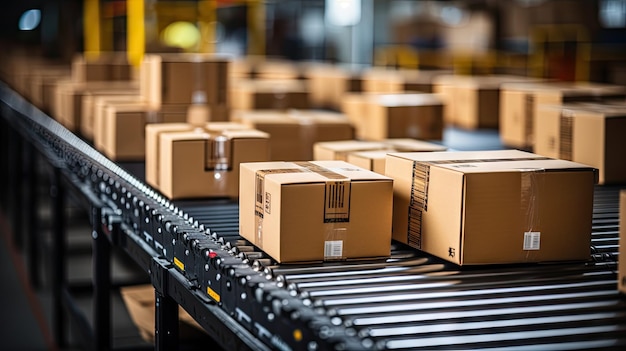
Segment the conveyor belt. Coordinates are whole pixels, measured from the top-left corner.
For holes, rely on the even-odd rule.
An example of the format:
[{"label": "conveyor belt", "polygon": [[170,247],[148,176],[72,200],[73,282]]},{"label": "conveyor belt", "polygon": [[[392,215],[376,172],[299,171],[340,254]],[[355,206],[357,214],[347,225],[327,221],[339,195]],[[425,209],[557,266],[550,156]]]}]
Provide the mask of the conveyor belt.
[{"label": "conveyor belt", "polygon": [[[1,86],[3,117],[68,177],[77,189],[97,201],[102,222],[111,234],[119,224],[122,233],[111,241],[123,245],[149,273],[157,291],[165,297],[173,299],[204,325],[214,326],[206,321],[222,320],[233,333],[246,341],[243,349],[274,349],[285,350],[442,349],[577,350],[626,348],[626,301],[617,291],[616,263],[618,258],[618,188],[597,186],[595,193],[592,242],[593,256],[588,262],[460,267],[394,242],[391,258],[385,260],[299,265],[279,265],[238,235],[238,203],[231,200],[189,201],[169,202],[122,168],[107,159],[43,114]],[[219,335],[219,327],[212,330],[225,345],[230,334]]]},{"label": "conveyor belt", "polygon": [[[595,193],[592,240],[593,258],[590,262],[470,267],[460,267],[396,243],[393,248],[391,258],[385,261],[350,263],[329,263],[313,265],[278,265],[258,251],[263,260],[253,264],[315,306],[323,309],[327,315],[339,318],[344,326],[354,330],[359,337],[372,341],[372,348],[389,349],[447,349],[582,350],[626,347],[626,302],[616,291],[616,279],[619,221],[618,209],[619,188],[597,186]],[[238,209],[236,203],[208,203],[179,202],[179,208],[227,242],[239,244],[249,250],[249,244],[237,237]]]}]

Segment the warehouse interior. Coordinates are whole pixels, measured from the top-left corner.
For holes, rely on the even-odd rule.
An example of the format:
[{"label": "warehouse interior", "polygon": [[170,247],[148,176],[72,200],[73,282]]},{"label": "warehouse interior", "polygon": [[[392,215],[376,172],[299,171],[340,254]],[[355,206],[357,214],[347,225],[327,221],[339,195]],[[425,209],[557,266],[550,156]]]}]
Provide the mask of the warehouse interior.
[{"label": "warehouse interior", "polygon": [[3,283],[1,308],[8,321],[0,329],[2,350],[623,350],[626,343],[626,235],[626,134],[626,0],[21,0],[0,3],[0,164],[0,254]]}]

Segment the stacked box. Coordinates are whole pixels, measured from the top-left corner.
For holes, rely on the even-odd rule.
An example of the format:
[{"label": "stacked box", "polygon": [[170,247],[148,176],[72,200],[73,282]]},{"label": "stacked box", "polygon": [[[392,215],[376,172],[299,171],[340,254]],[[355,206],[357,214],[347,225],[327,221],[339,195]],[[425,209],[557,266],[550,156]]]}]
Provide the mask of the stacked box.
[{"label": "stacked box", "polygon": [[594,187],[598,175],[594,168],[569,161],[552,159],[516,150],[465,152],[389,153],[386,162],[386,174],[394,179],[394,196],[393,239],[459,265],[496,264],[581,260],[590,259],[590,250]]},{"label": "stacked box", "polygon": [[350,139],[354,138],[354,129],[347,119],[345,115],[339,113],[308,110],[292,110],[287,112],[277,111],[239,111],[233,115],[233,120],[243,123],[251,127],[268,133],[271,137],[270,143],[271,147],[271,161],[296,161],[311,160],[313,156],[313,145],[318,142]]},{"label": "stacked box", "polygon": [[305,84],[296,80],[276,80],[265,79],[261,80],[239,80],[233,83],[230,89],[231,107],[235,110],[260,110],[264,109],[269,110],[306,109],[310,107],[309,98],[309,94]]},{"label": "stacked box", "polygon": [[310,162],[267,162],[245,163],[241,165],[240,194],[240,234],[255,245],[279,262],[304,262],[388,257],[390,253],[391,237],[392,179],[382,175],[339,161],[314,161]]},{"label": "stacked box", "polygon": [[165,109],[155,109],[142,102],[128,101],[121,101],[117,102],[110,102],[104,105],[94,121],[94,146],[109,158],[116,161],[144,161],[146,150],[145,129],[147,124],[156,123],[184,123],[187,119],[187,111],[184,107]]},{"label": "stacked box", "polygon": [[618,106],[579,104],[569,104],[567,105],[539,105],[535,116],[534,149],[537,154],[574,161],[589,165],[599,169],[599,184],[626,184],[626,138],[626,105]]},{"label": "stacked box", "polygon": [[383,150],[363,151],[359,151],[348,153],[347,158],[347,162],[358,166],[381,174],[385,174],[385,168],[386,154],[394,152],[422,152],[445,151],[448,149],[444,146],[428,142],[411,139],[389,139],[384,141],[388,149]]},{"label": "stacked box", "polygon": [[537,107],[542,104],[560,104],[581,101],[596,101],[617,98],[626,96],[626,88],[621,86],[586,83],[544,82],[534,83],[508,83],[502,85],[500,97],[500,136],[503,143],[516,148],[531,148],[533,144],[534,122]]},{"label": "stacked box", "polygon": [[243,128],[239,126],[231,127],[221,124],[213,127],[211,122],[204,129],[187,124],[165,124],[150,124],[146,126],[146,182],[171,199],[221,197],[237,197],[239,193],[239,164],[245,162],[260,162],[269,160],[269,137],[266,133],[256,130]]},{"label": "stacked box", "polygon": [[434,78],[433,83],[433,92],[441,94],[445,103],[444,120],[447,125],[454,125],[465,129],[498,128],[499,124],[500,100],[500,86],[505,83],[537,81],[535,79],[518,76],[495,75],[485,76],[442,75]]},{"label": "stacked box", "polygon": [[229,59],[225,56],[210,54],[149,54],[144,56],[141,67],[140,93],[146,103],[154,108],[161,109],[165,107],[169,108],[174,106],[185,107],[195,103],[207,105],[210,111],[210,119],[214,121],[228,121],[228,83]]}]

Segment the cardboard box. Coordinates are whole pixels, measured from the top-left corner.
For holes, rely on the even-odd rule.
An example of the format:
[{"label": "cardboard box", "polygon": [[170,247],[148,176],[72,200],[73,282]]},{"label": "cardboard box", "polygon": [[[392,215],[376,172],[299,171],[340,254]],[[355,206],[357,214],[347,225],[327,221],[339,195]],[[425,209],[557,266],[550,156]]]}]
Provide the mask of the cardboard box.
[{"label": "cardboard box", "polygon": [[102,119],[96,119],[94,126],[94,146],[109,158],[116,161],[143,161],[145,158],[145,125],[153,123],[174,123],[186,121],[186,110],[178,113],[167,112],[155,109],[141,102],[122,102],[118,103],[110,103],[105,105],[103,113],[99,116]]},{"label": "cardboard box", "polygon": [[394,179],[394,196],[393,239],[459,265],[471,265],[583,260],[590,259],[590,249],[594,186],[597,174],[595,168],[564,160],[549,159],[533,154],[515,150],[467,152],[391,153],[386,158],[386,174]]},{"label": "cardboard box", "polygon": [[269,135],[257,130],[237,128],[226,129],[223,125],[214,130],[209,122],[209,128],[194,128],[187,124],[188,131],[182,124],[146,125],[146,181],[170,199],[221,197],[237,197],[239,193],[239,164],[245,162],[259,162],[269,160]]},{"label": "cardboard box", "polygon": [[309,66],[305,73],[310,96],[311,105],[317,108],[323,108],[335,110],[340,110],[343,96],[347,93],[362,91],[362,78],[359,70],[330,64],[318,64]]},{"label": "cardboard box", "polygon": [[80,128],[81,135],[87,139],[93,141],[94,137],[94,126],[96,120],[102,121],[102,114],[104,113],[106,104],[111,104],[135,102],[141,102],[141,97],[137,94],[133,94],[126,91],[119,92],[97,93],[88,93],[83,96],[82,107],[82,112]]},{"label": "cardboard box", "polygon": [[82,106],[82,99],[85,94],[101,92],[110,93],[114,91],[122,91],[128,93],[136,92],[138,87],[136,82],[84,82],[80,83],[69,81],[59,81],[55,88],[54,118],[71,131],[76,132],[81,130]]},{"label": "cardboard box", "polygon": [[534,118],[537,107],[542,104],[560,104],[581,101],[598,101],[626,96],[626,88],[621,86],[586,83],[546,82],[538,82],[534,83],[507,83],[502,85],[500,97],[500,122],[499,129],[502,142],[506,145],[519,148],[529,148],[533,147]]},{"label": "cardboard box", "polygon": [[57,65],[53,66],[49,66],[41,67],[35,70],[29,79],[30,87],[28,95],[31,102],[43,111],[48,111],[50,96],[50,88],[54,82],[64,79],[68,79],[70,76],[70,69],[63,65]]},{"label": "cardboard box", "polygon": [[72,81],[77,82],[91,82],[114,81],[129,81],[134,79],[134,68],[128,61],[126,52],[107,52],[89,56],[81,55],[77,55],[72,59],[71,70]]},{"label": "cardboard box", "polygon": [[223,106],[228,104],[228,81],[229,59],[225,56],[210,54],[149,54],[144,56],[141,67],[140,89],[145,101],[152,106],[158,108],[166,104],[178,104],[205,103],[211,106]]},{"label": "cardboard box", "polygon": [[240,197],[240,234],[279,262],[302,262],[386,257],[390,256],[391,233],[392,179],[340,161],[315,161],[311,162],[262,162],[241,164]]},{"label": "cardboard box", "polygon": [[350,153],[362,151],[387,150],[390,148],[383,142],[379,141],[347,140],[341,140],[339,141],[318,142],[314,144],[313,151],[313,159],[317,161],[332,160],[347,161]]},{"label": "cardboard box", "polygon": [[347,162],[358,166],[362,168],[368,169],[380,174],[385,174],[385,162],[387,153],[400,152],[422,152],[445,151],[448,149],[444,146],[427,142],[411,139],[389,139],[384,141],[388,149],[383,150],[365,151],[360,151],[348,153],[347,158]]},{"label": "cardboard box", "polygon": [[622,224],[626,222],[626,190],[620,191],[619,206],[619,217],[620,221],[619,232],[619,256],[621,259],[618,259],[617,276],[617,287],[622,294],[626,294],[626,260],[623,259],[626,255],[626,225]]},{"label": "cardboard box", "polygon": [[572,104],[558,106],[543,105],[539,106],[535,117],[535,152],[541,155],[569,160],[593,166],[599,170],[599,184],[626,184],[626,138],[626,106],[595,106]]},{"label": "cardboard box", "polygon": [[236,110],[259,110],[263,109],[268,110],[307,109],[310,107],[309,98],[309,94],[304,83],[294,80],[240,80],[233,83],[230,89],[231,107]]},{"label": "cardboard box", "polygon": [[438,76],[443,75],[449,75],[453,72],[449,70],[427,70],[405,69],[394,69],[375,67],[364,71],[362,75],[364,92],[379,93],[390,93],[413,92],[433,93],[433,79]]},{"label": "cardboard box", "polygon": [[505,83],[539,81],[536,79],[519,76],[496,75],[482,76],[441,75],[433,78],[433,91],[442,95],[445,103],[444,120],[446,124],[453,125],[466,129],[499,128],[500,96],[500,86]]},{"label": "cardboard box", "polygon": [[443,102],[436,94],[386,94],[371,96],[366,102],[362,136],[367,140],[382,140],[390,138],[409,138],[425,140],[441,140],[443,133]]},{"label": "cardboard box", "polygon": [[[155,336],[155,291],[153,285],[140,285],[136,286],[128,286],[120,288],[120,293],[133,322],[137,327],[142,337],[145,341],[153,343]],[[207,333],[183,308],[179,306],[178,314],[179,318],[179,338],[182,340],[194,340],[207,337]]]},{"label": "cardboard box", "polygon": [[233,119],[254,128],[268,133],[271,137],[270,143],[271,147],[271,160],[278,161],[298,161],[311,160],[313,156],[313,144],[323,141],[352,139],[354,135],[354,129],[347,119],[345,115],[339,113],[309,110],[301,110],[277,111],[265,110],[263,111],[238,111],[233,114]]}]

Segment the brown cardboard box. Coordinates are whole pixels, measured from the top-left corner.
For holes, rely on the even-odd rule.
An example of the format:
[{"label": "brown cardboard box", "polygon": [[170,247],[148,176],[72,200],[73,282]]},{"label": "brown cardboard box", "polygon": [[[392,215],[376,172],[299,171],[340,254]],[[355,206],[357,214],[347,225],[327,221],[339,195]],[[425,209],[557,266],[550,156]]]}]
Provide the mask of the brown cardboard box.
[{"label": "brown cardboard box", "polygon": [[619,217],[620,221],[619,232],[619,255],[617,273],[617,285],[619,290],[622,294],[626,294],[626,260],[623,258],[626,257],[626,225],[623,224],[626,223],[626,190],[620,191],[619,206]]},{"label": "brown cardboard box", "polygon": [[132,81],[106,82],[84,82],[80,83],[69,81],[58,81],[55,90],[55,99],[53,115],[58,121],[68,129],[74,132],[78,132],[81,127],[82,97],[87,93],[103,92],[108,93],[115,91],[123,91],[129,93],[137,92],[137,83]]},{"label": "brown cardboard box", "polygon": [[318,161],[329,160],[334,160],[347,161],[349,153],[363,151],[386,150],[390,148],[384,142],[380,141],[345,140],[336,141],[320,142],[314,144],[313,151],[313,159]]},{"label": "brown cardboard box", "polygon": [[626,88],[621,86],[587,83],[538,82],[534,83],[506,83],[502,85],[500,96],[500,136],[503,144],[519,148],[529,148],[533,146],[534,123],[536,108],[541,104],[559,104],[580,101],[596,101],[626,96]]},{"label": "brown cardboard box", "polygon": [[311,105],[317,108],[325,108],[335,110],[340,110],[343,96],[347,93],[362,91],[362,80],[360,72],[356,69],[327,64],[311,65],[306,71],[307,85],[309,90]]},{"label": "brown cardboard box", "polygon": [[255,110],[264,109],[275,110],[298,109],[308,109],[310,105],[309,100],[309,94],[305,84],[299,81],[293,80],[239,80],[232,84],[230,90],[231,105],[234,110]]},{"label": "brown cardboard box", "polygon": [[[133,323],[137,326],[143,339],[149,342],[154,342],[155,332],[155,291],[153,285],[141,285],[137,286],[128,286],[120,288],[120,292]],[[183,308],[179,306],[178,314],[179,316],[179,337],[183,340],[195,340],[201,338],[206,337],[206,332]]]},{"label": "brown cardboard box", "polygon": [[467,129],[490,128],[498,128],[500,107],[500,86],[505,83],[539,81],[536,79],[519,76],[495,75],[481,76],[441,75],[433,78],[433,91],[442,95],[445,103],[444,119],[446,123]]},{"label": "brown cardboard box", "polygon": [[592,106],[581,104],[570,104],[562,106],[556,105],[538,105],[535,121],[535,152],[541,155],[569,160],[589,165],[599,169],[599,184],[626,184],[626,138],[626,106]]},{"label": "brown cardboard box", "polygon": [[166,112],[154,109],[142,102],[118,102],[105,105],[103,113],[98,117],[102,118],[94,121],[94,146],[112,160],[121,161],[143,161],[145,158],[145,126],[150,123],[171,123],[184,122],[186,119],[186,111],[179,113]]},{"label": "brown cardboard box", "polygon": [[70,71],[68,67],[59,65],[51,66],[40,67],[34,70],[29,80],[30,86],[28,95],[31,102],[43,111],[47,111],[49,106],[45,105],[49,102],[50,96],[50,86],[55,82],[62,79],[68,79],[70,76]]},{"label": "brown cardboard box", "polygon": [[339,161],[294,162],[269,162],[245,163],[241,165],[240,194],[240,234],[279,262],[297,262],[384,257],[390,256],[391,229],[392,180],[382,175]]},{"label": "brown cardboard box", "polygon": [[137,94],[133,94],[126,91],[119,91],[121,92],[99,93],[88,93],[83,96],[82,107],[82,112],[80,130],[82,136],[89,140],[93,140],[94,136],[94,126],[96,120],[102,120],[101,116],[104,112],[106,104],[111,104],[133,102],[141,102],[141,97]]},{"label": "brown cardboard box", "polygon": [[134,67],[129,63],[125,52],[108,52],[91,56],[77,55],[72,59],[71,70],[72,81],[77,82],[128,81],[134,79]]},{"label": "brown cardboard box", "polygon": [[146,147],[150,150],[146,155],[146,179],[149,184],[158,189],[167,197],[171,199],[219,197],[237,197],[239,193],[239,164],[243,162],[254,162],[267,161],[269,157],[269,136],[265,133],[257,130],[236,128],[224,129],[223,125],[217,128],[222,131],[211,130],[210,123],[208,128],[197,128],[186,131],[184,125],[174,124],[172,130],[168,130],[169,125],[146,125]]},{"label": "brown cardboard box", "polygon": [[298,80],[301,76],[301,70],[298,64],[293,61],[284,60],[282,59],[273,58],[267,59],[257,61],[254,68],[253,78],[259,79],[278,80]]},{"label": "brown cardboard box", "polygon": [[385,174],[385,162],[387,153],[400,152],[422,152],[445,151],[448,149],[444,146],[427,142],[411,139],[389,139],[384,141],[388,149],[383,150],[360,151],[348,153],[347,158],[347,162],[358,166],[381,174]]},{"label": "brown cardboard box", "polygon": [[578,260],[590,259],[590,246],[594,187],[597,170],[581,164],[563,160],[549,159],[533,154],[515,150],[467,152],[391,153],[386,158],[386,174],[394,179],[394,200],[393,239],[460,265],[519,263]]},{"label": "brown cardboard box", "polygon": [[278,111],[265,110],[261,111],[238,111],[232,115],[234,119],[271,135],[271,160],[278,161],[296,161],[311,160],[313,156],[313,144],[323,141],[352,139],[354,135],[354,130],[345,115],[339,113],[310,110],[300,110]]},{"label": "brown cardboard box", "polygon": [[438,70],[392,69],[375,67],[364,71],[362,75],[363,81],[363,91],[374,93],[390,93],[413,92],[433,93],[433,79],[438,76],[443,75],[449,75],[453,72],[449,70]]},{"label": "brown cardboard box", "polygon": [[158,108],[165,104],[178,104],[205,103],[211,106],[217,105],[223,106],[228,104],[228,95],[227,97],[229,61],[226,56],[210,54],[150,54],[144,56],[141,67],[140,87],[141,93],[147,103]]},{"label": "brown cardboard box", "polygon": [[367,101],[365,119],[362,137],[367,140],[382,140],[390,138],[410,138],[426,140],[441,140],[443,133],[443,102],[436,94],[385,94],[372,96]]}]

